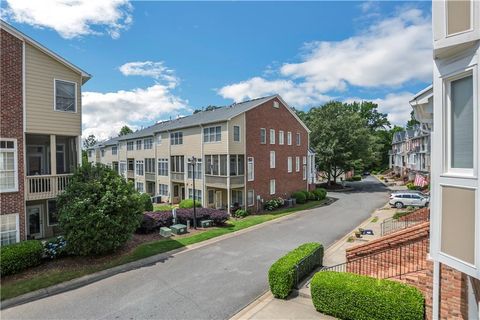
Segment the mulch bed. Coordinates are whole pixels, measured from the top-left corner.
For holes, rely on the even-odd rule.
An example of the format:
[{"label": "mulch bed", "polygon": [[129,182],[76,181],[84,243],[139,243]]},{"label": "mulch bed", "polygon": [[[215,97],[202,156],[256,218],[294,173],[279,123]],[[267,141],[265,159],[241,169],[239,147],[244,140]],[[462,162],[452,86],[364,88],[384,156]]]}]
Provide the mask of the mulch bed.
[{"label": "mulch bed", "polygon": [[340,184],[332,184],[328,185],[327,183],[323,183],[321,184],[317,184],[316,187],[323,188],[327,190],[339,190],[350,189],[345,187]]}]

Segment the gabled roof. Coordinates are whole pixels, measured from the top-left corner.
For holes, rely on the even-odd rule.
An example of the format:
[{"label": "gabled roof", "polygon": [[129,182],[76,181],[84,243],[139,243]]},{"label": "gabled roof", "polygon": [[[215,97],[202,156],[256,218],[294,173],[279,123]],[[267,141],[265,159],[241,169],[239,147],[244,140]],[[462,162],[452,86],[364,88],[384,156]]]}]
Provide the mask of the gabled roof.
[{"label": "gabled roof", "polygon": [[69,68],[82,75],[82,84],[89,80],[92,76],[91,75],[51,50],[41,44],[12,26],[3,20],[0,19],[0,27],[21,40],[26,42],[38,49],[49,56],[63,64]]},{"label": "gabled roof", "polygon": [[398,131],[400,132],[396,132],[393,136],[393,140],[392,143],[399,143],[405,141],[406,133],[405,131]]}]

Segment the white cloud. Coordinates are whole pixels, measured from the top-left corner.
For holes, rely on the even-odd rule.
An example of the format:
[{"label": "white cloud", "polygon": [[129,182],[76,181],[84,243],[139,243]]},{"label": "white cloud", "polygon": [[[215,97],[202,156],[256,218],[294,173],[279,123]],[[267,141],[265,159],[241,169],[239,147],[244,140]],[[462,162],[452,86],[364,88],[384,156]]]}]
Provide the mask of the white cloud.
[{"label": "white cloud", "polygon": [[121,31],[127,28],[132,22],[132,17],[131,15],[132,7],[128,0],[22,0],[6,0],[7,5],[2,10],[2,17],[21,23],[25,23],[35,27],[55,29],[62,37],[68,39],[92,34],[97,35],[107,33],[113,38],[118,38]]},{"label": "white cloud", "polygon": [[82,96],[83,112],[82,111],[83,133],[84,138],[93,133],[99,139],[104,139],[116,136],[123,125],[128,125],[135,129],[139,128],[138,123],[144,121],[150,124],[162,117],[172,114],[176,115],[182,111],[188,110],[188,102],[178,97],[171,92],[171,88],[168,85],[156,84],[145,89],[141,88],[130,90],[122,90],[115,92],[102,93],[96,92],[84,92]]},{"label": "white cloud", "polygon": [[[415,8],[404,8],[399,10],[397,16],[378,20],[372,25],[357,35],[340,41],[320,41],[308,43],[302,48],[303,55],[300,62],[283,64],[278,70],[280,75],[276,78],[253,77],[244,81],[227,85],[216,91],[223,97],[239,101],[249,98],[255,98],[266,94],[279,93],[284,97],[286,101],[296,107],[303,107],[328,100],[330,96],[338,96],[340,91],[343,95],[348,94],[349,87],[366,88],[390,88],[394,91],[400,91],[403,85],[413,82],[430,82],[432,76],[431,49],[431,18]],[[408,101],[400,107],[408,111]],[[388,95],[384,101],[391,101],[394,96]],[[370,4],[366,4],[364,10],[372,9]],[[399,119],[404,117],[392,116]]]},{"label": "white cloud", "polygon": [[134,62],[130,62],[126,63],[119,67],[121,73],[126,76],[130,76],[134,75],[139,76],[144,76],[151,77],[157,80],[162,80],[167,82],[171,86],[175,86],[179,83],[179,79],[175,75],[173,70],[166,67],[163,61],[156,62],[150,61],[138,61]]}]

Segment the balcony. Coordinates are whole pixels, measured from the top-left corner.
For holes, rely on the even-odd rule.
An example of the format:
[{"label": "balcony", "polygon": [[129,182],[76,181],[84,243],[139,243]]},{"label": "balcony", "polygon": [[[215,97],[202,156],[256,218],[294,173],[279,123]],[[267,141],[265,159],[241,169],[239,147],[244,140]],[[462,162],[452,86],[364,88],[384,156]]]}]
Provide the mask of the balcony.
[{"label": "balcony", "polygon": [[69,182],[71,177],[74,174],[60,174],[58,175],[46,175],[28,176],[25,178],[26,198],[27,201],[34,200],[38,200],[54,198],[64,191]]},{"label": "balcony", "polygon": [[175,182],[182,182],[183,184],[184,180],[184,173],[176,172],[171,172],[171,180]]},{"label": "balcony", "polygon": [[147,172],[145,172],[145,180],[148,181],[154,182],[156,181],[156,177],[155,173]]},{"label": "balcony", "polygon": [[127,179],[134,179],[135,177],[134,171],[132,170],[127,170]]},{"label": "balcony", "polygon": [[[227,182],[228,178],[227,176],[223,176],[205,175],[205,182],[207,186],[219,188],[227,188]],[[239,175],[241,176],[231,176],[230,179],[230,188],[240,188],[244,186],[244,175]]]}]

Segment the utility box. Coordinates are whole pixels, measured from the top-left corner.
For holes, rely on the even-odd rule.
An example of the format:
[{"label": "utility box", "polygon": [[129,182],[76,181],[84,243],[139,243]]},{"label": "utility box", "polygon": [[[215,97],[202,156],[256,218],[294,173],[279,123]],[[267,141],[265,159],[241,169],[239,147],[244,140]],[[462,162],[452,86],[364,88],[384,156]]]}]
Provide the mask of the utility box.
[{"label": "utility box", "polygon": [[179,235],[187,233],[187,226],[182,224],[174,224],[176,225],[172,225],[170,228],[173,234]]},{"label": "utility box", "polygon": [[161,227],[160,230],[159,234],[163,237],[170,237],[172,234],[172,230],[169,228],[165,227]]},{"label": "utility box", "polygon": [[200,220],[200,225],[202,228],[206,228],[214,226],[213,225],[213,221],[211,220],[202,220],[201,222]]}]

